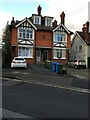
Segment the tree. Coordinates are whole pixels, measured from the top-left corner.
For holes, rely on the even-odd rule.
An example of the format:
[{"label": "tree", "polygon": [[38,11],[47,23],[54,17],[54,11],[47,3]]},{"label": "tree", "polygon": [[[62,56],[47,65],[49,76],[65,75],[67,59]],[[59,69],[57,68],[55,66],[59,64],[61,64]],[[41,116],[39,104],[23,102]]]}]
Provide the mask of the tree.
[{"label": "tree", "polygon": [[[3,44],[2,47],[2,56],[4,59],[5,65],[8,64],[10,64],[11,60],[11,56],[10,43],[10,32],[8,22],[3,32],[2,39]],[[2,61],[3,61],[3,60],[2,59]]]}]

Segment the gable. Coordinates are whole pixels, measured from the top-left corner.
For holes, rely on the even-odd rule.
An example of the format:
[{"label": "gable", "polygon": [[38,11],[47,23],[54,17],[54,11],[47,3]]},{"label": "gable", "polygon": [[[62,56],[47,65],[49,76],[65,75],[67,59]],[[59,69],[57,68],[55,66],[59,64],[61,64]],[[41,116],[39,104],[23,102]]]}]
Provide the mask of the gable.
[{"label": "gable", "polygon": [[84,43],[82,44],[86,44],[83,38],[84,37],[82,37],[76,32],[74,35],[74,38],[73,36],[71,46],[75,43],[73,42],[77,42],[78,45],[78,41],[80,41]]},{"label": "gable", "polygon": [[34,26],[36,25],[33,25],[31,21],[26,17],[26,18],[21,21],[17,24],[16,23],[15,27],[21,27],[25,28],[23,27],[28,28],[30,27],[31,29],[31,27],[35,29],[36,30],[38,29]]},{"label": "gable", "polygon": [[66,33],[65,32],[69,34],[73,34],[73,32],[69,31],[63,24],[59,24],[53,31],[54,32],[58,31],[62,33]]}]

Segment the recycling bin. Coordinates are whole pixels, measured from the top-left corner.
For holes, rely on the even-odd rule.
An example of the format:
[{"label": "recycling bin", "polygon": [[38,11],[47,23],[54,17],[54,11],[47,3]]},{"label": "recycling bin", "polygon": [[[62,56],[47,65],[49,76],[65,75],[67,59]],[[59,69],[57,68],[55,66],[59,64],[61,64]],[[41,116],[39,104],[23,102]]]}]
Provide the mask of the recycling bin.
[{"label": "recycling bin", "polygon": [[45,67],[48,68],[49,60],[45,60]]},{"label": "recycling bin", "polygon": [[56,72],[56,62],[52,62],[52,72]]},{"label": "recycling bin", "polygon": [[63,66],[60,62],[57,66],[59,66],[57,68],[57,72],[58,74],[62,74],[63,68]]},{"label": "recycling bin", "polygon": [[61,63],[57,62],[56,63],[56,73],[59,73],[59,64]]},{"label": "recycling bin", "polygon": [[51,69],[52,63],[52,61],[48,61],[48,69]]}]

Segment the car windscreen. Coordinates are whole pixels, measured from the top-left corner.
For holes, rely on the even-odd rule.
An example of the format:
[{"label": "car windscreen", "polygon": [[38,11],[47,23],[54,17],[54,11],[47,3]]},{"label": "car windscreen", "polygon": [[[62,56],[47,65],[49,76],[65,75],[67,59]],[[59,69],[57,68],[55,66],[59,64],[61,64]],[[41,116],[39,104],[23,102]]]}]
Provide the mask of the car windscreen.
[{"label": "car windscreen", "polygon": [[24,60],[24,58],[15,58],[15,60]]}]

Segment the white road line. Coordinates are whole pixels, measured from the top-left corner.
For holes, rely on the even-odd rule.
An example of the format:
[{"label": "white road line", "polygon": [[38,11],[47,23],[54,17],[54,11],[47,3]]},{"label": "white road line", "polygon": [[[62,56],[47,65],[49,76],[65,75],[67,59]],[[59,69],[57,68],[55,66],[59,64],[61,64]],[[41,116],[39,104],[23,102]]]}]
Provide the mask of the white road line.
[{"label": "white road line", "polygon": [[46,86],[51,87],[63,89],[74,91],[80,92],[83,93],[90,93],[90,90],[82,88],[75,87],[65,86],[56,85],[51,83],[44,83],[36,81],[34,81],[28,80],[30,81],[22,80],[14,79],[6,78],[2,78],[4,79],[12,81],[15,81],[27,83],[32,83],[33,84]]},{"label": "white road line", "polygon": [[5,118],[33,118],[31,117],[26,115],[16,112],[2,108],[1,107],[0,109],[2,109],[2,117]]}]

